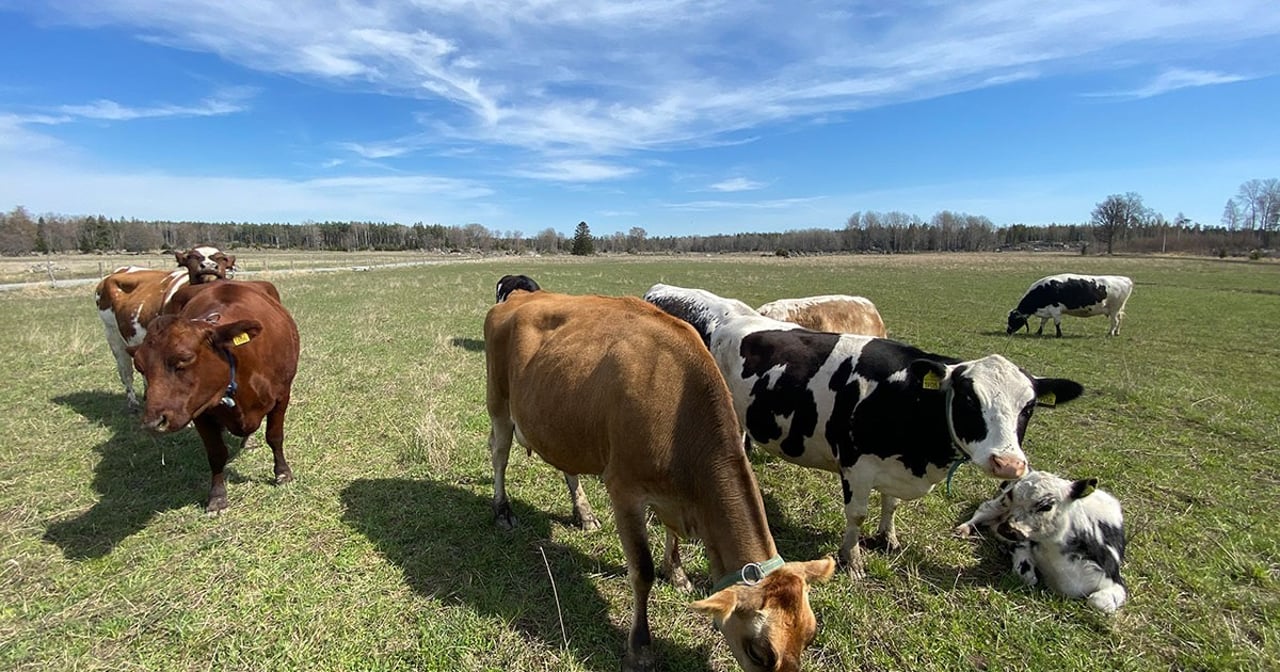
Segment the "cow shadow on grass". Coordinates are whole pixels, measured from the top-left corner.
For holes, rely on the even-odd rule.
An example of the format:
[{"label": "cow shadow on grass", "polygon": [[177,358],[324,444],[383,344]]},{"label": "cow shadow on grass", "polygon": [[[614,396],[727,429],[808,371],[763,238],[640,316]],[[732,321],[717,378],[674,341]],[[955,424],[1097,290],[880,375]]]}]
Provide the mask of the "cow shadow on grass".
[{"label": "cow shadow on grass", "polygon": [[[109,553],[123,540],[144,528],[157,513],[194,506],[202,509],[207,499],[210,476],[207,458],[198,434],[190,428],[171,435],[156,437],[142,429],[137,415],[128,411],[122,396],[98,391],[85,391],[54,397],[52,401],[75,411],[86,419],[110,430],[112,437],[91,449],[100,456],[94,470],[93,487],[101,497],[88,511],[49,523],[43,539],[59,546],[67,558],[76,560],[102,557]],[[228,485],[246,480],[229,467],[226,471]],[[229,460],[239,454],[240,441],[229,441]]]},{"label": "cow shadow on grass", "polygon": [[[864,563],[873,563],[875,558],[883,559],[891,566],[910,566],[926,585],[937,586],[970,587],[982,586],[993,587],[1005,585],[1004,576],[1009,568],[1009,554],[1001,549],[997,541],[986,540],[968,540],[978,560],[977,567],[959,567],[940,563],[923,552],[921,545],[912,543],[915,534],[932,534],[927,531],[903,527],[899,518],[897,533],[903,548],[896,551],[888,551],[872,539],[877,521],[878,506],[872,505],[872,512],[864,526],[860,546]],[[779,554],[790,560],[809,560],[827,556],[836,556],[843,534],[843,526],[830,529],[791,519],[771,494],[763,493],[766,512]],[[831,493],[833,506],[839,506],[840,496],[838,491]],[[842,580],[843,572],[838,570],[833,580]]]},{"label": "cow shadow on grass", "polygon": [[1012,334],[1008,334],[1003,330],[978,331],[978,335],[990,337],[998,337],[1007,339],[1052,340],[1063,340],[1091,338],[1091,334],[1081,333],[1072,333],[1066,332],[1060,337],[1050,332],[1038,335],[1034,331],[1029,334],[1022,332]]},{"label": "cow shadow on grass", "polygon": [[[406,582],[415,592],[447,604],[457,604],[497,618],[514,629],[552,649],[561,649],[568,638],[567,653],[589,669],[615,671],[625,650],[632,604],[625,569],[552,541],[552,517],[513,498],[510,503],[519,523],[513,531],[498,530],[493,521],[490,498],[445,483],[408,479],[363,479],[354,481],[341,492],[344,522],[369,539],[383,556],[402,569]],[[665,637],[663,624],[653,619],[654,651],[660,669],[707,671],[710,642],[695,649],[677,645]],[[604,574],[628,595],[624,613],[613,613],[589,576]],[[650,602],[664,598],[656,586]],[[612,626],[611,619],[625,623],[623,627]]]},{"label": "cow shadow on grass", "polygon": [[483,339],[479,339],[464,337],[453,337],[450,342],[454,347],[458,347],[470,352],[484,352],[485,346]]}]

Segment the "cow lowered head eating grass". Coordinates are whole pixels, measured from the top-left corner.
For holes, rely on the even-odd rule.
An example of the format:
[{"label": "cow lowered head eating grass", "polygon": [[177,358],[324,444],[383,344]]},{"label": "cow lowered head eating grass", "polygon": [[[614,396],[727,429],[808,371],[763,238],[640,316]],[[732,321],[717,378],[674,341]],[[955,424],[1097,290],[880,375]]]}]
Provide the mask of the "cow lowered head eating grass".
[{"label": "cow lowered head eating grass", "polygon": [[741,433],[724,380],[690,326],[633,297],[571,296],[543,291],[515,291],[488,310],[484,325],[486,361],[486,404],[491,423],[490,445],[494,476],[493,510],[499,527],[510,528],[516,523],[504,485],[513,439],[565,474],[599,474],[611,500],[633,594],[633,615],[622,670],[654,669],[647,604],[656,574],[647,533],[649,509],[671,534],[704,541],[711,578],[718,583],[710,596],[689,606],[711,617],[741,666],[749,672],[792,672],[800,669],[799,658],[818,630],[808,596],[809,584],[830,577],[836,563],[830,558],[788,563],[778,554],[755,477],[741,446]]},{"label": "cow lowered head eating grass", "polygon": [[178,312],[162,315],[153,320],[141,345],[133,353],[133,364],[146,379],[147,391],[142,416],[143,427],[159,433],[172,433],[194,423],[205,447],[211,471],[211,489],[206,511],[214,515],[228,506],[224,473],[228,452],[221,430],[247,438],[266,420],[266,440],[273,452],[276,483],[292,481],[292,472],[283,452],[284,423],[299,354],[299,335],[294,320],[265,283],[216,283],[190,294]]},{"label": "cow lowered head eating grass", "polygon": [[777,456],[800,465],[837,472],[841,480],[846,527],[838,556],[851,576],[862,575],[859,541],[873,488],[883,495],[878,535],[890,549],[898,545],[893,519],[899,501],[920,498],[944,479],[953,463],[969,461],[991,477],[1008,480],[1023,475],[1029,467],[1021,444],[1035,406],[1069,402],[1084,392],[1074,380],[1035,377],[996,353],[969,361],[930,353],[898,341],[857,335],[817,332],[761,316],[744,303],[702,290],[658,284],[651,288],[644,299],[691,324],[704,339],[729,386],[738,418],[750,439]]}]

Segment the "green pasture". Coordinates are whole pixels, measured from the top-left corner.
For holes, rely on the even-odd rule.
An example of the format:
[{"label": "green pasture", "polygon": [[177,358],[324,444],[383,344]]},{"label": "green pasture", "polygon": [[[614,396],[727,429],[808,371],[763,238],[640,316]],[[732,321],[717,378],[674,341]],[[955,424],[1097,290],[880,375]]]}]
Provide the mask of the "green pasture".
[{"label": "green pasture", "polygon": [[[1017,582],[997,544],[952,538],[950,530],[996,487],[973,468],[898,512],[900,552],[868,551],[868,578],[854,583],[841,574],[811,591],[821,630],[805,661],[808,670],[1262,670],[1280,664],[1280,264],[1212,260],[955,254],[944,256],[777,258],[737,257],[503,259],[361,272],[269,273],[300,325],[302,353],[284,445],[297,481],[274,487],[269,449],[254,444],[234,455],[228,470],[230,509],[220,517],[204,516],[209,470],[194,430],[156,439],[140,430],[125,403],[88,287],[0,292],[0,410],[0,670],[617,670],[632,608],[624,561],[600,483],[585,479],[604,528],[587,534],[573,526],[566,489],[554,470],[517,448],[507,478],[520,528],[502,532],[491,523],[482,323],[499,275],[526,272],[548,289],[570,293],[641,294],[654,282],[700,287],[750,302],[826,293],[860,293],[876,301],[893,338],[966,359],[999,352],[1034,373],[1078,379],[1088,391],[1074,403],[1036,411],[1024,446],[1034,466],[1071,477],[1094,476],[1124,503],[1129,536],[1129,603],[1113,618]],[[810,559],[835,552],[843,527],[838,479],[756,453],[752,456],[780,552],[789,559]],[[1106,318],[1064,320],[1064,339],[1004,335],[1004,317],[1034,278],[1065,271],[1129,274],[1137,282],[1119,338],[1106,338]],[[660,581],[651,598],[651,617],[660,669],[701,671],[737,669],[711,623],[686,608],[693,598]],[[710,586],[699,546],[682,547],[700,598]],[[651,526],[655,552],[663,535]]]}]

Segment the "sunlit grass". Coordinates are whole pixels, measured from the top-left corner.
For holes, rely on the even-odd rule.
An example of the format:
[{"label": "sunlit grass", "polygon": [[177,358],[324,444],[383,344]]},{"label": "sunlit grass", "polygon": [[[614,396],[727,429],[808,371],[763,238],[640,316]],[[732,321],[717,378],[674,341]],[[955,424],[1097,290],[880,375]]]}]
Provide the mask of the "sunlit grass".
[{"label": "sunlit grass", "polygon": [[[867,580],[836,578],[811,594],[822,627],[806,670],[1066,670],[1269,669],[1280,659],[1280,522],[1280,391],[1275,374],[1280,348],[1280,266],[1214,260],[981,255],[792,258],[738,257],[493,260],[463,264],[316,274],[288,273],[272,262],[272,277],[299,323],[303,354],[286,431],[286,450],[298,480],[284,488],[271,485],[271,452],[260,444],[235,455],[229,469],[231,509],[218,519],[203,516],[209,469],[193,431],[156,439],[139,430],[125,403],[88,288],[0,293],[0,361],[10,380],[0,394],[0,669],[293,670],[616,670],[632,603],[622,555],[603,488],[592,478],[585,485],[605,527],[591,534],[575,529],[563,483],[555,471],[517,448],[507,477],[521,527],[502,533],[491,524],[481,325],[499,275],[526,272],[548,289],[572,293],[641,294],[655,281],[701,287],[751,303],[822,293],[861,293],[876,301],[891,335],[931,350],[968,358],[998,351],[1036,374],[1075,378],[1088,388],[1079,401],[1035,414],[1025,445],[1034,466],[1073,476],[1094,476],[1123,501],[1132,542],[1126,573],[1132,601],[1109,620],[1080,603],[1021,586],[995,545],[952,539],[948,531],[995,487],[970,468],[958,472],[950,498],[940,490],[899,509],[900,553],[869,552]],[[1129,274],[1138,282],[1119,338],[1105,338],[1105,319],[1066,319],[1063,339],[1004,335],[1004,317],[1032,279],[1062,271]],[[837,478],[768,458],[752,454],[780,551],[789,558],[806,559],[835,552],[843,525]],[[651,616],[663,670],[737,669],[709,622],[686,609],[689,598],[661,582],[652,597]],[[696,542],[683,552],[699,591],[708,589],[705,561]],[[553,578],[565,620],[562,632],[551,587]],[[366,265],[357,256],[333,265]]]}]

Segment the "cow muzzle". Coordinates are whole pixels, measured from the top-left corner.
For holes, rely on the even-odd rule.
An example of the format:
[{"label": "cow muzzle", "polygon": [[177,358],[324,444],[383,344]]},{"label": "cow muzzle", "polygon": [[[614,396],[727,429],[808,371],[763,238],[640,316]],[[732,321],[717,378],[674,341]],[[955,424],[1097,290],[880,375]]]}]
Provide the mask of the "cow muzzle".
[{"label": "cow muzzle", "polygon": [[156,433],[168,433],[179,429],[183,425],[176,425],[173,420],[170,414],[166,412],[162,412],[154,414],[144,414],[142,421],[143,428]]},{"label": "cow muzzle", "polygon": [[993,455],[989,460],[988,464],[991,475],[997,478],[1008,480],[1016,479],[1021,477],[1027,472],[1027,462],[1025,458],[1011,455]]}]

